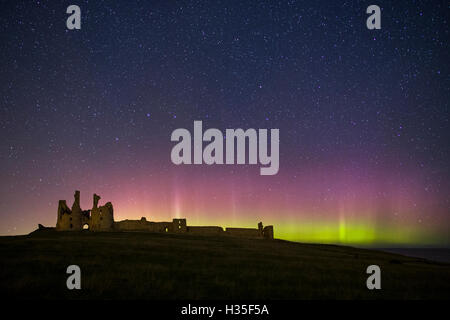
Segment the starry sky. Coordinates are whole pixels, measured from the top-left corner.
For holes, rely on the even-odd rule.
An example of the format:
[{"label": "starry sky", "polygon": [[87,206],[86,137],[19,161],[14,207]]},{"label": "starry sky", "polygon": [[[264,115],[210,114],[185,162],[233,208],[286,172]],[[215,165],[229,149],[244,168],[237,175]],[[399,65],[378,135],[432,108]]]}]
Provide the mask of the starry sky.
[{"label": "starry sky", "polygon": [[[449,246],[450,213],[449,134],[449,7],[445,1],[164,1],[14,1],[0,2],[0,235],[31,233],[39,224],[55,226],[58,199],[66,199],[71,207],[74,190],[80,190],[82,209],[91,208],[93,192],[103,196],[99,203],[113,202],[116,220],[146,218],[153,221],[169,221],[174,217],[186,217],[189,225],[211,225],[255,227],[258,221],[275,226],[275,237],[297,241],[373,245],[416,246]],[[173,165],[170,158],[172,130],[184,127],[193,132],[193,120],[202,120],[204,129],[251,128],[280,128],[280,170],[276,176],[260,176],[259,165]],[[381,30],[367,30],[365,9],[373,3],[382,8]],[[81,30],[66,30],[66,9],[71,3],[81,7]]]}]

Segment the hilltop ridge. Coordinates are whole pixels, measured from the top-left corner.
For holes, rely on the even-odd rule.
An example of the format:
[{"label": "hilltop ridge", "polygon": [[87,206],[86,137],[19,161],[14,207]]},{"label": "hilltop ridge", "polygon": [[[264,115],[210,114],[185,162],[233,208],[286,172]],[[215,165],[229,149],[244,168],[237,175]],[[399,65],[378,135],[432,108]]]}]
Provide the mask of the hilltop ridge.
[{"label": "hilltop ridge", "polygon": [[[0,252],[4,266],[0,270],[1,287],[0,295],[14,298],[135,299],[388,299],[410,299],[449,298],[450,286],[450,265],[378,251],[333,245],[305,244],[281,240],[254,239],[174,233],[124,232],[58,232],[51,228],[43,228],[25,236],[0,237]],[[78,264],[82,271],[82,290],[68,291],[65,285],[67,265]],[[369,291],[366,287],[366,267],[372,264],[378,264],[382,271],[382,290]]]}]

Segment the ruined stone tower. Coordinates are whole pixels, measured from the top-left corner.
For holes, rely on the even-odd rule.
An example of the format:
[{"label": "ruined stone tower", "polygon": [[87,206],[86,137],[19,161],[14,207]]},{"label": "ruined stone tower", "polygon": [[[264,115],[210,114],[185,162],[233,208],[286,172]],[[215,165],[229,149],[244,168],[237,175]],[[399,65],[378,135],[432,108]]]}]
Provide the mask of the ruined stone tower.
[{"label": "ruined stone tower", "polygon": [[187,224],[186,219],[173,219],[173,228],[172,232],[179,232],[183,233],[187,232]]},{"label": "ruined stone tower", "polygon": [[57,216],[56,230],[61,231],[79,231],[85,229],[90,229],[96,231],[103,231],[112,230],[114,221],[113,214],[113,205],[109,202],[102,206],[98,207],[98,202],[100,198],[98,195],[94,194],[93,199],[93,206],[92,210],[82,210],[80,204],[80,191],[76,190],[74,196],[74,202],[71,210],[67,205],[65,200],[60,200],[59,202]]},{"label": "ruined stone tower", "polygon": [[93,208],[91,209],[90,228],[93,231],[105,231],[112,230],[114,221],[113,214],[113,207],[110,201],[103,206],[98,207],[98,202],[101,197],[95,194],[93,196]]},{"label": "ruined stone tower", "polygon": [[70,229],[71,223],[73,226],[72,222],[73,218],[71,214],[72,213],[70,209],[67,205],[66,200],[59,200],[57,218],[56,230],[66,230]]},{"label": "ruined stone tower", "polygon": [[71,210],[67,205],[65,200],[60,200],[58,208],[56,229],[59,230],[68,230],[66,231],[80,230],[82,229],[83,223],[86,218],[81,209],[80,204],[80,191],[76,190],[74,196],[74,202]]}]

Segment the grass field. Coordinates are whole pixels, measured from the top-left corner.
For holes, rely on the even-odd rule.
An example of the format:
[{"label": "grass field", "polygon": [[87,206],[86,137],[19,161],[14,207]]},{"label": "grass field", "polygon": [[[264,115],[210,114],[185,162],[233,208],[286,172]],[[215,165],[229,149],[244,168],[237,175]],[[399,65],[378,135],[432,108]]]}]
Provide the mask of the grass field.
[{"label": "grass field", "polygon": [[[50,230],[39,230],[28,236],[0,237],[0,295],[7,298],[74,299],[450,299],[450,265],[431,262],[423,259],[406,257],[388,253],[342,246],[303,244],[279,240],[261,240],[169,234],[123,232],[119,233],[57,232]],[[80,265],[82,276],[81,290],[67,290],[66,285],[66,267],[73,264]],[[381,290],[367,290],[366,285],[366,267],[374,263],[381,267]]]}]

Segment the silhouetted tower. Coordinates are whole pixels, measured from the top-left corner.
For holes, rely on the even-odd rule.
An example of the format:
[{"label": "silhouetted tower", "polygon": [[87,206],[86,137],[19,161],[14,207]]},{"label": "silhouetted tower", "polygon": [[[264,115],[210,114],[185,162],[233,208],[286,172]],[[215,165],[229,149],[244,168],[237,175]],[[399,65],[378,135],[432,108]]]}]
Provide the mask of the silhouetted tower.
[{"label": "silhouetted tower", "polygon": [[187,232],[187,226],[186,219],[173,219],[173,223],[172,230],[170,231],[175,232]]},{"label": "silhouetted tower", "polygon": [[93,198],[93,208],[91,209],[90,226],[90,230],[95,231],[111,231],[113,227],[114,220],[113,215],[113,207],[110,201],[103,206],[98,207],[98,203],[101,197],[94,193]]},{"label": "silhouetted tower", "polygon": [[260,236],[263,236],[263,224],[264,223],[260,222],[258,224],[258,229]]},{"label": "silhouetted tower", "polygon": [[76,190],[74,196],[74,202],[71,210],[67,205],[65,200],[60,200],[58,205],[57,220],[56,229],[63,231],[74,231],[82,229],[82,211],[80,207],[80,191]]}]

